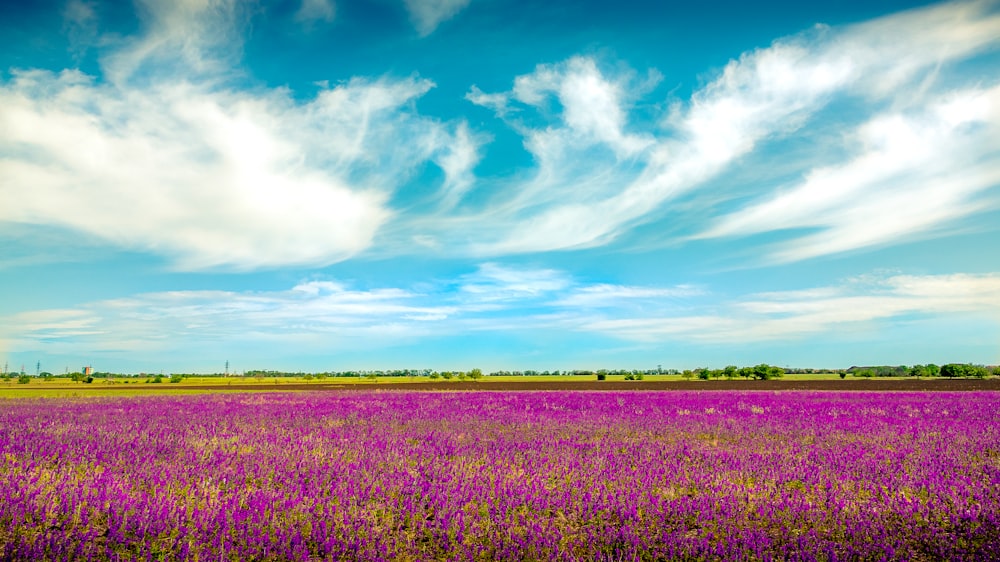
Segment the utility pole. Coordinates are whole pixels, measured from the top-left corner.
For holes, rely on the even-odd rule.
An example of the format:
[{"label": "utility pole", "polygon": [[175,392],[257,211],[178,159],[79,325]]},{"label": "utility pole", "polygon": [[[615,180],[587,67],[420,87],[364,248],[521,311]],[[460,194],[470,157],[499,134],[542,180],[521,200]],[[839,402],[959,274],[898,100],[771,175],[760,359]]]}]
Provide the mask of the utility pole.
[{"label": "utility pole", "polygon": [[37,361],[36,364],[36,377],[40,375],[40,361]]},{"label": "utility pole", "polygon": [[226,360],[225,365],[225,375],[228,376],[229,374],[229,360]]}]

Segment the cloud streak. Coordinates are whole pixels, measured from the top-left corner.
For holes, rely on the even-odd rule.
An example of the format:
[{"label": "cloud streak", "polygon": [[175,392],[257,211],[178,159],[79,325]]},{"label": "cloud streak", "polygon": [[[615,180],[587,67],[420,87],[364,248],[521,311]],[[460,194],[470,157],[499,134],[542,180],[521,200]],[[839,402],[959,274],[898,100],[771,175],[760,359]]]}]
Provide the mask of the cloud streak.
[{"label": "cloud streak", "polygon": [[[147,34],[124,42],[104,64],[109,80],[102,81],[78,71],[15,70],[0,86],[0,221],[16,224],[56,226],[122,247],[168,256],[179,269],[223,268],[241,270],[294,265],[325,265],[354,256],[370,246],[378,229],[394,214],[388,200],[426,162],[441,160],[451,198],[459,196],[469,182],[468,169],[476,162],[476,137],[463,126],[456,127],[415,113],[413,102],[435,86],[427,79],[413,78],[354,79],[320,91],[312,100],[297,100],[286,90],[239,90],[206,76],[234,47],[225,37],[236,32],[242,7],[236,2],[194,1],[142,4]],[[184,64],[159,66],[159,58],[170,56]]]},{"label": "cloud streak", "polygon": [[426,37],[435,31],[440,24],[454,17],[470,4],[470,0],[404,0],[405,7],[409,13],[414,26],[422,37]]},{"label": "cloud streak", "polygon": [[[708,213],[713,205],[745,194],[716,180],[736,163],[766,165],[768,143],[801,135],[819,120],[830,135],[853,133],[869,151],[854,160],[798,169],[813,181],[837,175],[837,183],[826,182],[826,190],[845,203],[840,209],[861,221],[896,204],[901,182],[917,178],[925,210],[911,205],[907,227],[898,226],[863,236],[847,236],[854,223],[822,239],[839,241],[830,245],[817,238],[807,238],[775,251],[774,260],[791,261],[889,242],[934,228],[943,220],[965,216],[985,207],[971,204],[976,195],[997,185],[995,86],[979,87],[984,76],[976,75],[964,91],[940,90],[933,77],[950,64],[965,61],[1000,45],[1000,17],[989,2],[948,3],[837,29],[821,26],[732,60],[717,78],[660,117],[660,130],[631,125],[629,93],[643,90],[632,74],[601,70],[593,59],[577,57],[559,65],[541,65],[531,74],[517,77],[510,92],[487,94],[473,87],[466,99],[492,110],[521,134],[537,165],[529,179],[515,178],[503,192],[514,195],[496,200],[480,216],[498,225],[472,244],[470,252],[487,255],[585,248],[607,244],[639,224],[671,213],[668,203],[687,198],[685,209]],[[906,149],[897,142],[912,134],[930,134],[923,147],[979,147],[945,171],[939,168],[952,153],[948,148],[929,162],[914,158],[858,170],[892,152]],[[763,228],[758,222],[742,233],[736,226],[756,214],[779,223],[801,220],[797,215],[773,217],[764,203],[739,211],[704,233],[704,237],[751,234]],[[817,116],[833,102],[852,104],[852,112],[839,114],[839,122]],[[959,179],[958,196],[933,188],[934,184]],[[828,146],[819,144],[808,161],[824,161]],[[979,113],[959,117],[957,107],[972,102]],[[909,130],[887,131],[893,120],[910,120]],[[956,177],[969,162],[977,166],[966,179]],[[537,109],[542,127],[522,115]],[[931,208],[948,209],[935,217],[927,216]],[[999,77],[987,72],[985,78],[995,83]]]}]

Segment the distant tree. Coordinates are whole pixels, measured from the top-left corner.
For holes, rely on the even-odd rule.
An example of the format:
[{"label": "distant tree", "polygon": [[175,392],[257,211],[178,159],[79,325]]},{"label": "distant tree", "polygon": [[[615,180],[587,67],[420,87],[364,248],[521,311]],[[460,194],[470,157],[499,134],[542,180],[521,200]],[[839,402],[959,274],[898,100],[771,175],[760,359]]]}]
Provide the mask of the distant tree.
[{"label": "distant tree", "polygon": [[723,370],[724,377],[731,380],[737,376],[738,372],[738,367],[734,365],[728,365]]},{"label": "distant tree", "polygon": [[924,366],[924,371],[926,374],[926,376],[935,377],[940,375],[940,368],[937,364],[930,363]]},{"label": "distant tree", "polygon": [[446,380],[450,380],[453,376],[452,372],[448,371],[443,371],[442,373],[441,371],[441,376]]},{"label": "distant tree", "polygon": [[179,374],[172,374],[170,377],[169,382],[175,384],[179,383],[184,379],[183,375]]},{"label": "distant tree", "polygon": [[780,368],[771,366],[765,363],[762,363],[752,368],[754,378],[761,380],[769,380],[773,378],[780,378],[784,375],[784,371]]},{"label": "distant tree", "polygon": [[845,379],[847,375],[847,372],[845,371],[840,371],[839,375],[841,379]]},{"label": "distant tree", "polygon": [[940,369],[940,373],[942,377],[955,378],[965,376],[966,370],[966,366],[961,364],[945,364]]},{"label": "distant tree", "polygon": [[31,377],[26,374],[22,374],[18,377],[17,382],[19,384],[27,384],[31,382]]},{"label": "distant tree", "polygon": [[697,371],[697,377],[701,380],[709,380],[711,375],[711,371],[706,368],[702,368]]},{"label": "distant tree", "polygon": [[694,372],[690,370],[684,370],[681,374],[682,377],[687,380],[691,380],[694,376]]},{"label": "distant tree", "polygon": [[472,368],[468,373],[469,378],[475,381],[477,381],[483,378],[483,374],[480,368]]}]

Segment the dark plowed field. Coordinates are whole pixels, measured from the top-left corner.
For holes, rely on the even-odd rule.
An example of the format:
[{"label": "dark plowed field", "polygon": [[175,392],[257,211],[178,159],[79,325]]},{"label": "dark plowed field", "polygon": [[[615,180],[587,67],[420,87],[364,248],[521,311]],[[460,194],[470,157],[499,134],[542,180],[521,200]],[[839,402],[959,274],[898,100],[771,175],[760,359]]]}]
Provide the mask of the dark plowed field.
[{"label": "dark plowed field", "polygon": [[770,391],[793,390],[842,391],[1000,391],[1000,377],[985,379],[899,379],[895,380],[863,379],[825,380],[796,380],[789,378],[779,380],[757,381],[732,380],[667,382],[663,381],[540,381],[492,382],[488,381],[470,382],[361,383],[341,384],[334,383],[310,384],[239,384],[204,386],[178,386],[178,390],[184,389],[215,390],[358,391],[380,390],[385,391],[475,391],[479,390],[502,391],[546,391],[569,390],[577,391],[622,390],[653,391],[698,390],[763,390]]}]

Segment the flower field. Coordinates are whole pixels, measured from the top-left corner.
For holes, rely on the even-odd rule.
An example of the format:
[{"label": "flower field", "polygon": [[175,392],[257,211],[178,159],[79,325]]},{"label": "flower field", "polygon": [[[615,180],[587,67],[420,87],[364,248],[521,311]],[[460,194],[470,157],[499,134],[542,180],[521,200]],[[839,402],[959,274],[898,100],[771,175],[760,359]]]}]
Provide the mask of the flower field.
[{"label": "flower field", "polygon": [[137,397],[76,400],[7,400],[0,405],[0,560],[12,560],[995,560],[1000,559],[1000,393],[622,392],[371,392]]}]

